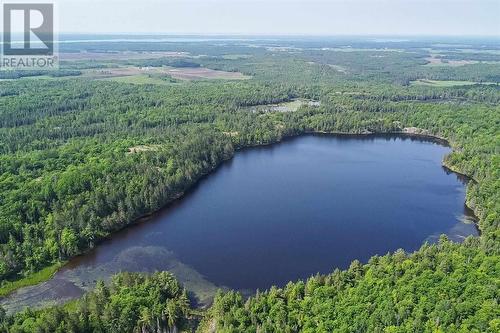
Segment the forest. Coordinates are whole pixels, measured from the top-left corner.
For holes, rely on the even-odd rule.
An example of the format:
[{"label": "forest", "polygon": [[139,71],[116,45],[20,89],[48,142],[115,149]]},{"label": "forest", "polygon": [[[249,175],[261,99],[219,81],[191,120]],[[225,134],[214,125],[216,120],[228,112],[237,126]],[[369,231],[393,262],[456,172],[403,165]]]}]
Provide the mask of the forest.
[{"label": "forest", "polygon": [[[314,43],[297,44],[300,51],[275,51],[268,45],[250,47],[241,45],[219,46],[199,44],[153,45],[133,44],[134,51],[184,51],[207,56],[132,60],[63,62],[61,70],[44,79],[35,77],[48,73],[4,73],[0,84],[0,298],[13,290],[11,286],[53,265],[57,265],[98,245],[106,237],[169,203],[244,147],[278,142],[284,138],[312,132],[365,134],[376,133],[400,133],[409,127],[421,128],[423,134],[447,139],[454,151],[443,161],[446,166],[471,178],[467,191],[467,204],[477,216],[481,236],[457,244],[442,238],[438,244],[425,244],[416,253],[397,252],[373,257],[368,263],[353,262],[348,270],[313,276],[309,280],[292,282],[282,288],[274,287],[245,299],[236,291],[220,292],[206,312],[189,305],[187,293],[170,273],[143,274],[125,273],[115,276],[109,285],[99,282],[95,289],[77,301],[44,309],[30,309],[13,315],[0,310],[0,330],[7,332],[171,332],[174,326],[191,332],[197,326],[200,332],[395,332],[497,332],[500,328],[499,293],[500,259],[500,105],[500,65],[488,61],[453,67],[427,67],[426,54],[421,44],[409,46],[402,52],[364,50],[349,52],[316,48]],[[249,80],[200,80],[173,82],[165,85],[120,83],[112,80],[97,80],[82,74],[89,68],[136,66],[191,68],[204,67],[249,75]],[[300,98],[319,101],[321,105],[300,107],[296,112],[249,112],[251,106],[289,101]],[[416,79],[470,81],[478,84],[443,87],[411,85]],[[440,50],[449,59],[460,58],[454,50]],[[483,61],[477,53],[470,53],[469,60]],[[113,48],[131,48],[128,43]]]},{"label": "forest", "polygon": [[11,332],[132,332],[138,330],[142,332],[147,332],[151,330],[165,332],[180,328],[188,328],[193,325],[188,319],[191,315],[190,305],[187,293],[171,274],[166,272],[161,272],[148,276],[137,273],[124,273],[114,276],[108,287],[101,280],[92,292],[87,293],[82,299],[67,305],[65,308],[55,307],[42,312],[32,312],[28,311],[18,316],[11,322],[12,318],[5,319],[5,314],[0,314],[0,328]]}]

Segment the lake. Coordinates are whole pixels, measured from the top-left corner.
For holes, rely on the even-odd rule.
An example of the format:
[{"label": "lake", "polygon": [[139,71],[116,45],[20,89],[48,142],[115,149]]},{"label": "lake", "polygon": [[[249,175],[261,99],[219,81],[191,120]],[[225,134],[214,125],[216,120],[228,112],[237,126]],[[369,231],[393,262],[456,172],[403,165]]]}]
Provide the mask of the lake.
[{"label": "lake", "polygon": [[106,278],[119,271],[142,271],[171,270],[202,304],[207,303],[219,287],[236,289],[249,293],[275,285],[282,286],[291,280],[302,279],[317,273],[328,273],[337,268],[346,268],[354,258],[365,262],[375,254],[382,255],[401,248],[407,251],[417,250],[425,241],[435,242],[441,233],[456,241],[477,233],[471,212],[465,207],[465,179],[442,168],[442,159],[451,149],[433,141],[397,136],[335,136],[310,135],[289,139],[275,145],[248,149],[238,152],[234,158],[220,166],[214,173],[204,178],[186,195],[146,221],[122,230],[87,254],[72,260],[48,282],[20,289],[1,302],[9,311],[67,300],[79,296],[94,285],[96,280]]}]

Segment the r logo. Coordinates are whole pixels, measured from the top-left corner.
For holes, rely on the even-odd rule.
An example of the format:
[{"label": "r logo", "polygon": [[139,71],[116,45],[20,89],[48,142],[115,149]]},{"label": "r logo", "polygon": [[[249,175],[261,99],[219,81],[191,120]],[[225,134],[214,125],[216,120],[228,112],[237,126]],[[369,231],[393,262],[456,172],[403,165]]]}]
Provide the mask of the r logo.
[{"label": "r logo", "polygon": [[[13,4],[3,4],[3,41],[4,43],[3,54],[9,56],[31,55],[46,56],[50,56],[54,55],[54,11],[53,4],[43,3]],[[13,42],[13,35],[15,32],[13,27],[20,28],[22,36],[22,42],[17,44]]]}]

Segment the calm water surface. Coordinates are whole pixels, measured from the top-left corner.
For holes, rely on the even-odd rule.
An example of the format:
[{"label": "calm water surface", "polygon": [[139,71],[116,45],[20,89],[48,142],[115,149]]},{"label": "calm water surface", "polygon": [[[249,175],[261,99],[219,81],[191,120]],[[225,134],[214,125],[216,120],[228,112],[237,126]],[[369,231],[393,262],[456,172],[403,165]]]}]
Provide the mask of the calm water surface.
[{"label": "calm water surface", "polygon": [[365,137],[305,136],[267,147],[249,149],[238,153],[233,160],[224,164],[213,174],[204,179],[182,199],[166,208],[149,221],[120,232],[88,254],[72,261],[49,282],[22,289],[3,301],[10,310],[75,297],[94,285],[95,281],[120,271],[140,271],[171,270],[202,302],[209,299],[217,287],[227,287],[249,292],[309,276],[318,272],[327,273],[336,268],[346,268],[354,258],[365,262],[371,256],[402,248],[408,251],[416,250],[426,241],[435,241],[439,235],[445,233],[455,240],[478,233],[464,204],[465,192],[463,180],[443,168],[440,163],[450,149],[433,142],[397,137]]}]

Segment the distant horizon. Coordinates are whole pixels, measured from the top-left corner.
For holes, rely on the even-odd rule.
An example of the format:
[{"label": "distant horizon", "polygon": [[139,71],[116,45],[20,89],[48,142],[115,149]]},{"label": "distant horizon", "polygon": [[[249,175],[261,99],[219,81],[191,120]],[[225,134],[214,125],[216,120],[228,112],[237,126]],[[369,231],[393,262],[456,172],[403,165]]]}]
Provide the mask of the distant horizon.
[{"label": "distant horizon", "polygon": [[476,35],[472,34],[468,35],[438,34],[371,34],[324,34],[316,33],[312,34],[308,33],[256,33],[241,33],[215,32],[211,33],[197,32],[162,32],[158,31],[146,32],[125,31],[121,32],[115,31],[104,32],[66,31],[61,31],[57,34],[62,35],[114,35],[118,36],[123,35],[146,36],[152,35],[155,36],[218,36],[238,36],[287,37],[373,37],[396,38],[409,38],[430,37],[434,37],[477,38],[489,38],[500,39],[500,35]]},{"label": "distant horizon", "polygon": [[140,37],[144,36],[173,37],[251,37],[278,38],[282,37],[321,38],[384,38],[409,40],[421,38],[445,38],[468,39],[492,39],[500,41],[500,35],[436,35],[426,34],[404,35],[364,34],[301,34],[297,33],[291,34],[253,33],[227,33],[221,32],[219,33],[187,32],[130,32],[126,31],[122,32],[94,32],[72,31],[65,31],[63,32],[58,32],[58,36],[67,36],[71,35],[82,36],[135,36]]},{"label": "distant horizon", "polygon": [[463,36],[500,37],[500,23],[497,16],[500,11],[500,1],[493,0],[306,0],[143,0],[139,3],[131,0],[52,0],[56,5],[60,33],[75,34],[164,34],[187,35],[256,35],[287,36],[291,35],[318,36],[443,36],[458,37]]}]

